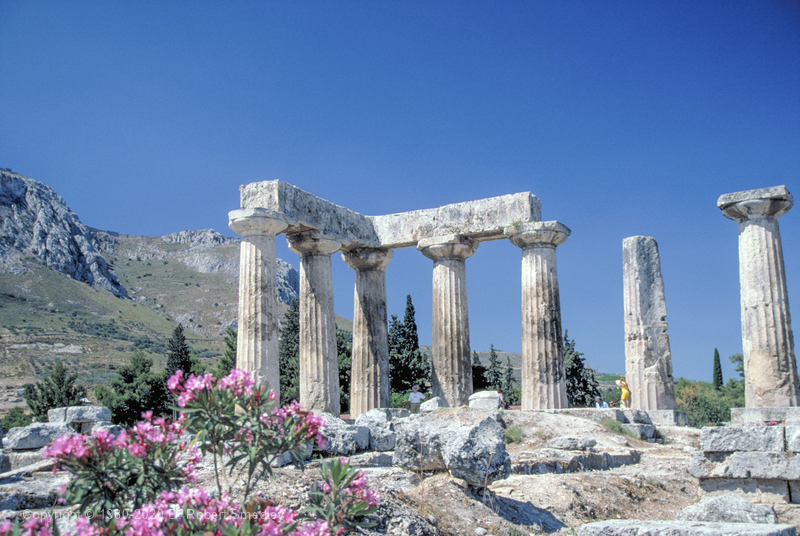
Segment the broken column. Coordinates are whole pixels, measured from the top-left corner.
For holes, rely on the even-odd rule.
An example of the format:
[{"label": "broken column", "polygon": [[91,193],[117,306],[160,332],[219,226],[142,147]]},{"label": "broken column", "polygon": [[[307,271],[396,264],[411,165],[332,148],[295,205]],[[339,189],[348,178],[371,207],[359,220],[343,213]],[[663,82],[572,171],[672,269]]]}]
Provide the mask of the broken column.
[{"label": "broken column", "polygon": [[475,253],[479,243],[469,238],[454,234],[440,237],[423,239],[418,242],[417,249],[434,262],[433,273],[433,318],[432,341],[433,365],[433,394],[444,399],[449,407],[467,406],[469,397],[472,393],[472,374],[470,350],[465,260]]},{"label": "broken column", "polygon": [[623,239],[624,319],[626,367],[626,380],[631,393],[631,408],[646,410],[673,410],[677,408],[672,374],[671,355],[666,317],[667,313],[658,247],[654,237],[635,236]]},{"label": "broken column", "polygon": [[258,385],[266,383],[279,395],[280,385],[278,342],[277,290],[276,278],[277,274],[275,244],[275,236],[288,226],[278,213],[264,209],[256,208],[230,211],[229,216],[229,228],[241,235],[237,351],[237,367],[252,373]]},{"label": "broken column", "polygon": [[305,231],[286,236],[291,250],[301,255],[299,312],[300,316],[299,385],[300,403],[307,409],[316,413],[328,412],[338,417],[340,409],[335,320],[331,263],[331,255],[341,248],[342,242],[327,238],[317,231]]},{"label": "broken column", "polygon": [[793,204],[793,198],[784,185],[721,195],[717,203],[725,216],[739,223],[739,250],[742,338],[744,361],[746,407],[765,407],[798,406],[799,395],[795,355],[778,218],[790,210]]},{"label": "broken column", "polygon": [[353,328],[353,337],[350,406],[350,417],[354,418],[374,408],[387,408],[391,406],[390,396],[386,293],[386,268],[393,255],[392,250],[380,248],[358,248],[342,254],[343,260],[356,271]]},{"label": "broken column", "polygon": [[563,357],[561,317],[556,258],[556,247],[564,242],[570,234],[570,230],[558,221],[524,223],[508,227],[505,231],[511,242],[522,249],[522,410],[547,409],[558,409],[568,407]]}]

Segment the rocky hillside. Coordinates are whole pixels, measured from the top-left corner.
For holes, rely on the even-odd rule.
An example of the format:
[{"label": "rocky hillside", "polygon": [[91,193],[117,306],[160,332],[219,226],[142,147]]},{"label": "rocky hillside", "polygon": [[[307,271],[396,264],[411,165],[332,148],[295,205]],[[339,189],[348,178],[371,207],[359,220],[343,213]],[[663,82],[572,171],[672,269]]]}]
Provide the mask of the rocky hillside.
[{"label": "rocky hillside", "polygon": [[26,271],[21,257],[30,254],[35,255],[47,266],[74,279],[108,291],[119,297],[127,297],[126,291],[114,273],[108,268],[105,258],[98,252],[99,246],[94,232],[79,221],[78,216],[67,207],[63,199],[48,186],[0,167],[0,216],[3,222],[0,231],[0,268],[5,272],[20,273]]}]

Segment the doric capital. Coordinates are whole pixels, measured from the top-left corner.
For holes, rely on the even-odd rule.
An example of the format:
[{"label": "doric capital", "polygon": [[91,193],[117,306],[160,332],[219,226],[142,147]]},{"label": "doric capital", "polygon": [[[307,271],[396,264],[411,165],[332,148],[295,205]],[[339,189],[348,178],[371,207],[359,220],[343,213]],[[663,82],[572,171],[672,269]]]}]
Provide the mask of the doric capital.
[{"label": "doric capital", "polygon": [[571,233],[570,229],[558,221],[549,221],[545,222],[530,222],[512,226],[505,228],[504,233],[513,244],[521,248],[531,247],[536,245],[555,248],[565,242]]},{"label": "doric capital", "polygon": [[462,235],[455,234],[447,235],[423,239],[418,242],[417,249],[425,256],[435,261],[451,259],[465,260],[474,254],[478,246],[478,242]]},{"label": "doric capital", "polygon": [[351,269],[366,271],[373,270],[384,270],[389,263],[393,256],[393,252],[391,249],[379,248],[356,248],[342,253],[342,258]]},{"label": "doric capital", "polygon": [[281,214],[270,210],[259,208],[253,208],[249,209],[240,209],[229,212],[229,229],[244,237],[254,235],[272,235],[273,237],[288,227]]},{"label": "doric capital", "polygon": [[731,193],[722,195],[718,200],[717,204],[725,216],[740,223],[750,219],[776,219],[790,210],[793,204],[793,197],[784,185],[772,187]]},{"label": "doric capital", "polygon": [[312,230],[293,234],[287,235],[287,239],[290,249],[294,252],[300,255],[330,255],[339,250],[342,245],[341,241],[328,238],[318,231]]}]

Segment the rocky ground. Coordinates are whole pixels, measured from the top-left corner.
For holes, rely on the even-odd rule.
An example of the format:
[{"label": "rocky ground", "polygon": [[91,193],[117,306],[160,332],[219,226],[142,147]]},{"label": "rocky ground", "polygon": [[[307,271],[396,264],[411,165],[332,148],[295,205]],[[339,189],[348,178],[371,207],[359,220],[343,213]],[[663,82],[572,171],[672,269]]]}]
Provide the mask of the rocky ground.
[{"label": "rocky ground", "polygon": [[[490,485],[486,491],[473,489],[444,472],[415,472],[391,466],[391,453],[363,453],[350,458],[369,475],[371,486],[382,494],[380,509],[370,518],[378,525],[365,533],[401,535],[471,535],[574,534],[583,523],[605,519],[645,519],[672,520],[681,509],[701,499],[697,481],[689,473],[690,451],[698,447],[699,430],[682,427],[661,427],[665,444],[650,443],[612,432],[603,424],[579,417],[535,412],[505,411],[502,416],[507,428],[518,427],[522,433],[521,441],[507,444],[513,471],[540,470],[576,470],[571,472],[532,474],[513,474]],[[303,471],[290,467],[276,469],[274,477],[259,484],[258,492],[264,498],[293,507],[302,507],[311,485],[319,479],[319,460],[312,460]],[[585,452],[547,449],[549,439],[564,436],[594,439],[598,443],[590,450],[595,454],[607,453],[614,459],[631,461],[631,451],[639,452],[638,462],[605,470],[577,470],[574,460],[591,453]],[[201,484],[209,490],[216,488],[211,463],[201,469]],[[15,516],[21,513],[6,511],[0,515]],[[36,475],[28,475],[27,481],[38,480]]]}]

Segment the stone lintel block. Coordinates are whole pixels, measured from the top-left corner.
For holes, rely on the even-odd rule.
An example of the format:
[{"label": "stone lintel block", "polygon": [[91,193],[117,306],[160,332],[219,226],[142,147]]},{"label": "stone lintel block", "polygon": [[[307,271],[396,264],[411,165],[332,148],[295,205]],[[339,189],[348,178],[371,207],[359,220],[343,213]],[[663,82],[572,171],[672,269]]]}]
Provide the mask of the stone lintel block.
[{"label": "stone lintel block", "polygon": [[468,404],[470,408],[475,408],[491,410],[497,410],[499,406],[497,391],[480,391],[470,395]]},{"label": "stone lintel block", "polygon": [[48,422],[85,423],[104,422],[111,421],[111,413],[108,408],[100,406],[73,406],[69,407],[54,408],[48,411]]},{"label": "stone lintel block", "polygon": [[788,503],[790,498],[788,481],[777,479],[764,479],[750,478],[746,479],[724,478],[699,478],[699,486],[706,494],[717,495],[733,493],[746,498],[756,503]]},{"label": "stone lintel block", "polygon": [[728,455],[721,453],[704,453],[696,451],[691,454],[690,473],[697,478],[772,479],[791,480],[800,478],[800,464],[796,463],[784,453],[768,452],[738,452]]},{"label": "stone lintel block", "polygon": [[688,418],[686,412],[675,410],[647,410],[646,413],[651,423],[657,426],[688,426]]},{"label": "stone lintel block", "polygon": [[740,408],[731,408],[731,423],[764,423],[768,422],[787,423],[796,423],[800,424],[800,407],[793,407],[786,406],[782,407],[762,407]]},{"label": "stone lintel block", "polygon": [[394,214],[370,217],[381,245],[394,248],[412,246],[425,238],[450,234],[464,235],[479,241],[488,241],[506,238],[503,232],[505,228],[516,222],[529,222],[541,220],[541,201],[529,192],[525,192],[448,205],[437,208]]},{"label": "stone lintel block", "polygon": [[609,520],[584,524],[578,531],[578,536],[797,536],[796,527],[792,525],[705,522],[683,521]]},{"label": "stone lintel block", "polygon": [[480,241],[485,241],[505,238],[502,229],[517,222],[541,221],[541,201],[529,192],[518,193],[448,205],[436,208],[378,216],[366,216],[318,197],[282,181],[263,181],[240,186],[240,209],[261,209],[281,214],[292,232],[313,229],[353,247],[359,246],[396,248],[413,246],[423,238],[448,234],[462,234]]},{"label": "stone lintel block", "polygon": [[725,216],[738,222],[753,218],[766,217],[776,218],[786,213],[793,206],[793,197],[784,185],[771,187],[737,192],[722,195],[718,200],[717,204]]},{"label": "stone lintel block", "polygon": [[702,429],[700,441],[702,452],[736,452],[747,451],[780,452],[785,451],[784,426],[734,426],[720,427],[706,427]]},{"label": "stone lintel block", "polygon": [[504,235],[509,238],[512,243],[517,246],[523,248],[536,245],[557,247],[565,242],[571,233],[570,229],[558,221],[535,222],[519,223],[509,226],[504,229]]}]

